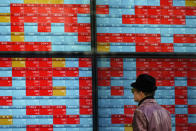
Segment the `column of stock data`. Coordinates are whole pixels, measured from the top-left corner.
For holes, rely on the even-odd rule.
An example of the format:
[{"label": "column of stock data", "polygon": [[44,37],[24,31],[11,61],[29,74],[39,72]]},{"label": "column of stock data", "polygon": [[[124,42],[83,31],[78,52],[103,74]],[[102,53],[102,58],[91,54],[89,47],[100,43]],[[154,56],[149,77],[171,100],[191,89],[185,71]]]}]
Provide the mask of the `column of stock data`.
[{"label": "column of stock data", "polygon": [[0,51],[90,51],[91,47],[90,41],[91,37],[90,18],[90,0],[1,0],[0,3]]},{"label": "column of stock data", "polygon": [[172,130],[175,131],[187,130],[194,131],[196,128],[196,99],[195,95],[196,87],[196,59],[169,59],[161,58],[163,59],[149,58],[100,58],[98,61],[98,95],[99,129],[102,131],[111,131],[115,130],[122,131],[127,131],[132,130],[132,125],[133,113],[137,106],[137,102],[134,102],[133,95],[131,92],[131,88],[130,84],[135,81],[137,76],[144,73],[149,74],[156,78],[157,84],[158,89],[155,94],[155,98],[158,103],[169,111],[172,117]]},{"label": "column of stock data", "polygon": [[92,131],[92,75],[91,58],[0,58],[0,131],[10,131],[14,130],[27,131],[39,130],[58,131]]},{"label": "column of stock data", "polygon": [[101,8],[98,10],[96,20],[97,18],[97,48],[99,52],[196,52],[196,27],[196,4],[194,0],[97,0],[96,2]]}]

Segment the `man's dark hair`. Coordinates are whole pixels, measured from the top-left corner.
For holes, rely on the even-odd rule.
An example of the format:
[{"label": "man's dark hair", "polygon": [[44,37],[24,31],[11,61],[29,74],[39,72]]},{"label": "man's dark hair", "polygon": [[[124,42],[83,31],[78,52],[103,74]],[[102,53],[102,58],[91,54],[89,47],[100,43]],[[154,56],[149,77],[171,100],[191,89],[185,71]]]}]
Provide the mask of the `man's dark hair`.
[{"label": "man's dark hair", "polygon": [[154,98],[155,94],[155,91],[151,91],[153,92],[143,92],[145,96],[153,96]]}]

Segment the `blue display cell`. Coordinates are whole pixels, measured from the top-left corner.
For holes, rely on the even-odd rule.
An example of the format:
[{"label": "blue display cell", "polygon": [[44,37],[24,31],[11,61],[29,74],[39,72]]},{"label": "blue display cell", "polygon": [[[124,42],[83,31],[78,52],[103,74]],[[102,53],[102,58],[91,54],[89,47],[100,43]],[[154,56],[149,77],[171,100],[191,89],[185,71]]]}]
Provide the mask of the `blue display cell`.
[{"label": "blue display cell", "polygon": [[186,25],[193,26],[195,25],[196,21],[196,19],[191,19],[186,17]]},{"label": "blue display cell", "polygon": [[189,116],[188,119],[188,123],[196,123],[196,116],[194,114],[193,116]]},{"label": "blue display cell", "polygon": [[55,102],[59,102],[58,98],[57,101],[55,101],[52,99],[42,99],[40,100],[39,101],[39,105],[61,105]]},{"label": "blue display cell", "polygon": [[110,32],[109,27],[98,27],[97,29],[97,33],[109,33]]},{"label": "blue display cell", "polygon": [[121,27],[123,33],[136,33],[136,31],[135,27]]},{"label": "blue display cell", "polygon": [[90,125],[94,124],[92,122],[92,118],[80,118],[80,124],[82,125],[86,125],[88,123]]},{"label": "blue display cell", "polygon": [[99,118],[99,125],[111,125],[111,118]]},{"label": "blue display cell", "polygon": [[[79,114],[80,110],[79,112],[79,109],[66,109],[66,115],[75,115]],[[87,123],[86,122],[86,124],[87,124]]]},{"label": "blue display cell", "polygon": [[5,33],[6,34],[11,32],[11,27],[9,26],[0,26],[0,33]]},{"label": "blue display cell", "polygon": [[51,32],[56,33],[64,33],[64,26],[58,26],[52,25],[51,28]]},{"label": "blue display cell", "polygon": [[79,108],[79,99],[68,99],[60,100],[56,99],[52,101],[55,103],[57,104],[55,105],[60,105],[73,106],[78,106]]},{"label": "blue display cell", "polygon": [[170,34],[172,35],[176,32],[174,31],[179,29],[177,28],[160,28],[160,31],[161,35],[166,34]]},{"label": "blue display cell", "polygon": [[148,6],[160,6],[160,0],[147,0]]},{"label": "blue display cell", "polygon": [[[135,10],[133,9],[127,8],[129,9],[123,9],[122,12],[123,15],[135,15]],[[126,4],[126,3],[125,2],[125,4]]]},{"label": "blue display cell", "polygon": [[0,3],[1,4],[10,4],[10,0],[1,0]]},{"label": "blue display cell", "polygon": [[13,77],[12,82],[12,86],[15,87],[22,87],[20,88],[25,87],[26,87],[26,81],[24,77],[20,77],[18,78],[23,78],[25,80],[18,80],[20,79],[17,80],[18,77]]},{"label": "blue display cell", "polygon": [[191,105],[196,105],[196,99],[188,99],[188,104]]},{"label": "blue display cell", "polygon": [[10,0],[10,3],[24,3],[24,0]]},{"label": "blue display cell", "polygon": [[135,99],[132,98],[130,99],[125,99],[124,104],[125,105],[138,105],[138,103],[133,100]]},{"label": "blue display cell", "polygon": [[[64,42],[64,36],[51,36],[51,42]],[[59,29],[59,31],[60,31],[60,30]],[[56,33],[57,33],[57,32],[56,31]]]},{"label": "blue display cell", "polygon": [[66,59],[66,67],[78,67],[79,66],[79,62],[77,61],[67,61]]},{"label": "blue display cell", "polygon": [[121,3],[132,4],[136,3],[134,1],[136,0],[121,0]]},{"label": "blue display cell", "polygon": [[185,0],[173,0],[173,6],[185,6]]},{"label": "blue display cell", "polygon": [[135,46],[110,46],[110,51],[113,52],[135,52]]},{"label": "blue display cell", "polygon": [[13,90],[12,95],[14,97],[19,97],[26,96],[26,90]]},{"label": "blue display cell", "polygon": [[65,46],[63,45],[56,45],[52,44],[52,51],[64,51],[65,49],[64,50]]},{"label": "blue display cell", "polygon": [[186,34],[186,28],[173,28],[173,33],[176,34]]},{"label": "blue display cell", "polygon": [[40,123],[39,119],[33,118],[29,119],[27,119],[26,122],[27,125],[39,125]]},{"label": "blue display cell", "polygon": [[15,131],[26,131],[26,128],[11,128]]},{"label": "blue display cell", "polygon": [[185,51],[186,49],[186,52],[195,52],[196,48],[196,47],[186,47]]},{"label": "blue display cell", "polygon": [[71,96],[74,97],[72,96],[77,97],[79,96],[79,90],[66,90],[66,96]]},{"label": "blue display cell", "polygon": [[117,105],[120,106],[124,106],[124,104],[126,100],[124,99],[110,99],[110,103],[107,103],[111,106]]},{"label": "blue display cell", "polygon": [[109,13],[110,15],[114,15],[121,14],[122,16],[122,10],[124,9],[116,8],[109,8]]},{"label": "blue display cell", "polygon": [[[139,27],[135,27],[135,33],[147,33],[147,29],[146,29]],[[153,30],[153,29],[154,28],[150,29]]]},{"label": "blue display cell", "polygon": [[131,79],[135,79],[136,77],[136,71],[123,71],[123,78]]},{"label": "blue display cell", "polygon": [[0,131],[13,131],[12,128],[0,128]]},{"label": "blue display cell", "polygon": [[195,96],[196,92],[196,90],[192,90],[188,89],[188,97],[192,98],[193,97]]},{"label": "blue display cell", "polygon": [[80,23],[90,23],[90,17],[77,17],[77,22]]},{"label": "blue display cell", "polygon": [[175,99],[156,99],[157,103],[161,105],[174,105],[175,103]]},{"label": "blue display cell", "polygon": [[175,113],[178,114],[188,114],[188,110],[185,106],[185,108],[180,107],[182,108],[175,108]]},{"label": "blue display cell", "polygon": [[79,71],[79,77],[92,77],[92,72],[90,71]]},{"label": "blue display cell", "polygon": [[37,41],[42,42],[51,42],[51,36],[44,36],[40,37],[37,37]]},{"label": "blue display cell", "polygon": [[[131,8],[122,8],[124,9],[120,8],[109,8],[109,15],[112,15],[110,16],[115,15],[134,15],[135,14],[135,10]],[[123,5],[124,4],[126,3],[122,3],[122,7],[123,6],[127,6],[127,2],[126,5]]]},{"label": "blue display cell", "polygon": [[122,33],[122,28],[120,27],[110,27],[109,30],[108,34],[109,33]]},{"label": "blue display cell", "polygon": [[99,127],[99,131],[111,131],[111,127]]},{"label": "blue display cell", "polygon": [[[53,86],[66,86],[65,81],[66,80],[53,80]],[[55,78],[57,78],[56,76]]]},{"label": "blue display cell", "polygon": [[1,90],[0,95],[1,96],[12,96],[12,90]]},{"label": "blue display cell", "polygon": [[176,79],[175,82],[175,86],[187,86],[187,82],[186,78],[184,79]]},{"label": "blue display cell", "polygon": [[125,89],[124,92],[124,96],[126,97],[133,98],[133,96],[131,90],[132,89]]},{"label": "blue display cell", "polygon": [[80,128],[79,131],[93,131],[93,129],[91,128]]},{"label": "blue display cell", "polygon": [[[123,67],[124,69],[128,68],[132,68],[134,70],[135,70],[135,74],[136,74],[136,62],[123,62]],[[135,68],[135,69],[134,69],[134,68]]]},{"label": "blue display cell", "polygon": [[186,47],[175,47],[174,45],[174,52],[186,52]]},{"label": "blue display cell", "polygon": [[67,128],[57,128],[53,127],[53,131],[67,131]]},{"label": "blue display cell", "polygon": [[65,80],[65,85],[68,89],[72,89],[74,85],[75,88],[79,88],[79,81],[77,80]]},{"label": "blue display cell", "polygon": [[[32,26],[24,26],[24,32],[27,33],[34,33],[38,32],[38,26],[34,26],[30,25]],[[25,36],[26,36],[26,35],[25,34]]]},{"label": "blue display cell", "polygon": [[[110,18],[109,21],[110,25],[111,23],[114,24],[122,24],[122,18]],[[107,23],[106,22],[106,24],[107,24]]]},{"label": "blue display cell", "polygon": [[185,34],[195,34],[196,30],[196,28],[185,28]]},{"label": "blue display cell", "polygon": [[[111,115],[112,114],[111,110],[113,109],[110,108],[99,108],[99,113],[98,111],[99,115]],[[116,110],[115,108],[114,110]]]},{"label": "blue display cell", "polygon": [[165,37],[161,36],[161,43],[173,43],[173,37]]},{"label": "blue display cell", "polygon": [[53,124],[53,118],[48,119],[50,118],[42,118],[40,119],[39,120],[40,123],[38,124],[48,124],[46,125],[50,124]]},{"label": "blue display cell", "polygon": [[64,4],[90,4],[90,0],[64,0]]},{"label": "blue display cell", "polygon": [[22,115],[26,114],[26,109],[12,109],[12,114],[15,115]]},{"label": "blue display cell", "polygon": [[0,109],[0,115],[12,115],[12,110],[10,109]]},{"label": "blue display cell", "polygon": [[97,17],[97,19],[96,17],[97,23],[102,24],[109,24],[110,23],[110,19],[108,18],[104,18],[106,17],[101,18]]},{"label": "blue display cell", "polygon": [[148,5],[148,0],[135,0],[134,3],[135,1],[135,5]]},{"label": "blue display cell", "polygon": [[[25,35],[25,41],[30,42],[37,42],[39,40],[36,38],[40,36],[29,36]],[[29,31],[30,31],[30,30],[29,29]]]},{"label": "blue display cell", "polygon": [[155,94],[155,97],[167,97],[168,96],[175,97],[175,91],[173,90],[157,90]]},{"label": "blue display cell", "polygon": [[66,131],[80,131],[79,128],[67,128]]},{"label": "blue display cell", "polygon": [[73,45],[75,46],[69,46],[67,47],[66,45],[65,51],[68,51],[70,48],[71,47],[72,51],[90,51],[91,50],[91,46],[90,45],[86,46],[88,45]]},{"label": "blue display cell", "polygon": [[27,123],[28,119],[24,119],[20,118],[18,119],[14,118],[13,121],[13,125],[24,125],[29,124]]},{"label": "blue display cell", "polygon": [[98,99],[98,103],[99,107],[101,107],[108,106],[110,102],[110,100],[106,99]]},{"label": "blue display cell", "polygon": [[111,114],[108,115],[115,114],[124,114],[124,108],[119,108],[115,109],[111,109]]},{"label": "blue display cell", "polygon": [[111,96],[111,94],[110,90],[99,90],[98,95],[100,97],[106,97],[107,95],[107,97]]},{"label": "blue display cell", "polygon": [[37,99],[27,99],[25,101],[27,106],[28,105],[40,105],[40,102],[43,100]]},{"label": "blue display cell", "polygon": [[69,43],[73,43],[78,42],[78,36],[64,36],[64,38],[65,42]]},{"label": "blue display cell", "polygon": [[119,5],[119,2],[120,4],[122,0],[111,0],[113,1],[108,1],[109,3],[109,5]]},{"label": "blue display cell", "polygon": [[110,61],[99,61],[98,63],[98,67],[110,67]]},{"label": "blue display cell", "polygon": [[111,86],[122,86],[127,87],[131,85],[129,84],[135,81],[136,80],[111,80]]},{"label": "blue display cell", "polygon": [[0,35],[0,41],[11,41],[11,36],[7,35]]},{"label": "blue display cell", "polygon": [[155,34],[160,34],[161,32],[160,28],[144,28],[145,33],[144,31],[144,33]]},{"label": "blue display cell", "polygon": [[124,127],[111,127],[111,130],[114,131],[124,131],[125,130]]}]

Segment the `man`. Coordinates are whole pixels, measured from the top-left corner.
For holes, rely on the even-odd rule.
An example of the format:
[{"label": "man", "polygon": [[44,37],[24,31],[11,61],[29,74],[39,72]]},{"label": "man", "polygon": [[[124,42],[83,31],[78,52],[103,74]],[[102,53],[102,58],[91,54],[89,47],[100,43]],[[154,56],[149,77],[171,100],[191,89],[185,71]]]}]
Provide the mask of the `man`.
[{"label": "man", "polygon": [[156,79],[151,76],[147,74],[142,74],[137,77],[136,82],[135,82],[130,85],[134,88],[132,88],[132,92],[134,95],[134,99],[137,103],[138,101],[138,106],[135,111],[134,114],[132,126],[133,127],[133,131],[170,131],[172,130],[171,125],[171,117],[168,111],[163,108],[158,104],[157,103],[154,98],[155,92],[157,88],[156,85]]}]

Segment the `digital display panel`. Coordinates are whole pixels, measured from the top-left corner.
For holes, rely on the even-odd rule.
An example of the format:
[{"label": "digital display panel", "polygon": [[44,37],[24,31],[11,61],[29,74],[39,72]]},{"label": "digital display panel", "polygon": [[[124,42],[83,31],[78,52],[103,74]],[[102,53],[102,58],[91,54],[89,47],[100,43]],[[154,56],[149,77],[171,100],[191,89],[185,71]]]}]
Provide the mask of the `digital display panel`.
[{"label": "digital display panel", "polygon": [[96,18],[97,26],[97,48],[99,52],[173,52],[196,52],[196,11],[196,5],[195,0],[96,0],[97,5],[101,7],[97,12]]},{"label": "digital display panel", "polygon": [[91,51],[91,46],[90,42],[91,38],[90,15],[90,0],[1,0],[0,3],[0,51],[62,51]]},{"label": "digital display panel", "polygon": [[187,130],[194,131],[196,128],[196,99],[195,95],[196,91],[196,59],[178,59],[174,58],[170,59],[144,58],[99,58],[98,61],[98,102],[99,124],[99,131],[128,131],[132,130],[132,125],[133,113],[137,106],[137,102],[134,102],[133,95],[131,92],[131,88],[130,84],[135,81],[137,76],[144,73],[149,74],[156,78],[157,82],[156,83],[158,88],[155,94],[155,98],[158,103],[169,111],[171,115],[172,119],[172,130],[175,131]]},{"label": "digital display panel", "polygon": [[90,58],[0,58],[0,131],[18,131],[16,130],[25,131],[44,131],[80,131],[92,131],[92,66]]}]

